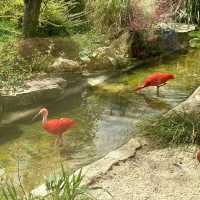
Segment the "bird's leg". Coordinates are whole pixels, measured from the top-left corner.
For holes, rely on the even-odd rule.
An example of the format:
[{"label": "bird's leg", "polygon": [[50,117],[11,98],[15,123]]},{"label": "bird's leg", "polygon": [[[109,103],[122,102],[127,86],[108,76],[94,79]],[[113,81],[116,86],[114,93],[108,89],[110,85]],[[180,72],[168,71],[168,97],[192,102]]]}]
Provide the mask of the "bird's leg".
[{"label": "bird's leg", "polygon": [[159,87],[161,86],[156,86],[157,90],[157,96],[159,96]]},{"label": "bird's leg", "polygon": [[59,144],[58,143],[59,137],[57,135],[54,143],[55,146]]},{"label": "bird's leg", "polygon": [[59,134],[58,138],[59,140],[59,146],[62,146],[63,144],[63,134]]}]

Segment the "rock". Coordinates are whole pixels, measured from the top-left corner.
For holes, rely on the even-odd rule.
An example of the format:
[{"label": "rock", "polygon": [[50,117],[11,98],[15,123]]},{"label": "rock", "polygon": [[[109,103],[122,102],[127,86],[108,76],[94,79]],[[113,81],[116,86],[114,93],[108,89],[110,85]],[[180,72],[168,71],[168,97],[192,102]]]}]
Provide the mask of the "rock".
[{"label": "rock", "polygon": [[20,107],[25,106],[34,105],[38,105],[38,103],[45,103],[51,100],[56,100],[54,99],[62,98],[64,94],[64,90],[67,86],[67,81],[62,78],[44,78],[42,79],[38,79],[27,81],[25,83],[25,87],[21,88],[14,92],[12,91],[1,91],[0,102],[0,106],[5,112],[5,110],[9,110]]},{"label": "rock", "polygon": [[85,69],[89,71],[99,70],[103,70],[105,69],[110,70],[118,68],[122,66],[126,66],[130,64],[130,58],[131,40],[130,35],[128,31],[126,31],[117,39],[112,42],[110,46],[106,47],[101,47],[95,50],[89,58],[87,57],[85,64]]},{"label": "rock", "polygon": [[65,38],[59,37],[43,38],[39,38],[35,37],[35,38],[24,39],[20,41],[18,45],[19,47],[19,53],[24,57],[31,57],[35,52],[36,51],[40,52],[43,54],[50,50],[52,51],[50,52],[52,56],[57,57],[61,55],[69,59],[78,59],[79,55],[79,45],[73,40],[69,37],[63,37]]},{"label": "rock", "polygon": [[188,99],[177,106],[166,114],[166,116],[173,114],[175,113],[173,112],[180,114],[184,113],[189,114],[195,114],[195,113],[199,114],[200,112],[200,87],[198,87],[195,91]]},{"label": "rock", "polygon": [[[84,185],[89,185],[109,171],[112,167],[121,161],[124,161],[135,155],[137,149],[141,148],[141,144],[136,140],[135,139],[131,139],[128,143],[124,145],[120,148],[107,154],[106,156],[99,160],[89,165],[82,168],[83,180],[81,184]],[[43,185],[42,185],[35,189],[31,192],[33,196],[37,197],[38,196],[44,197],[44,196],[48,195],[48,192],[46,187],[44,183]],[[73,174],[78,175],[80,171],[80,170],[78,170]]]},{"label": "rock", "polygon": [[132,39],[130,34],[129,31],[124,32],[118,39],[117,39],[112,42],[109,48],[110,48],[110,51],[115,51],[113,52],[115,55],[119,55],[124,57],[128,57],[131,55],[129,55],[132,42],[131,39]]},{"label": "rock", "polygon": [[200,48],[200,38],[194,38],[189,41],[190,47],[195,48]]},{"label": "rock", "polygon": [[88,78],[88,82],[89,86],[93,87],[94,86],[101,84],[108,79],[109,79],[109,76],[103,75],[101,76],[100,76],[93,78]]},{"label": "rock", "polygon": [[80,64],[78,62],[71,60],[60,57],[56,59],[53,64],[49,66],[49,68],[52,72],[52,70],[61,71],[81,71],[81,67],[82,68]]},{"label": "rock", "polygon": [[194,31],[190,33],[189,32],[189,37],[192,38],[189,42],[190,46],[190,47],[195,48],[200,48],[200,31]]},{"label": "rock", "polygon": [[196,30],[196,26],[191,24],[177,23],[161,23],[157,24],[157,27],[163,29],[172,29],[177,33],[188,33],[192,31]]},{"label": "rock", "polygon": [[159,23],[152,28],[152,32],[147,32],[145,35],[143,30],[141,31],[135,32],[133,33],[132,56],[140,59],[144,59],[150,57],[159,56],[168,53],[178,51],[180,51],[187,48],[189,39],[188,38],[189,32],[193,31],[196,27],[192,25],[181,24],[177,23]]},{"label": "rock", "polygon": [[127,90],[127,87],[122,84],[114,84],[108,83],[105,83],[97,85],[96,89],[97,89],[98,92],[101,92],[105,93],[105,92],[113,94],[124,92]]},{"label": "rock", "polygon": [[189,36],[192,38],[200,38],[200,31],[196,30],[198,31],[193,31],[189,33]]}]

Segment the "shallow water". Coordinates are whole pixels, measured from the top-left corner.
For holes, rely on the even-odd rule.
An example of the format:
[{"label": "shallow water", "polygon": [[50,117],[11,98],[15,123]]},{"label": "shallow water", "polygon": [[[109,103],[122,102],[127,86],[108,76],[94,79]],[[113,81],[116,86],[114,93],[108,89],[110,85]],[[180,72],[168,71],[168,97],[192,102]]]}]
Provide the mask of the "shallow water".
[{"label": "shallow water", "polygon": [[[7,124],[5,122],[14,116],[18,116],[18,113],[4,113],[1,115],[0,136],[0,167],[5,168],[7,172],[16,174],[19,162],[20,173],[27,188],[32,188],[39,184],[44,180],[44,176],[47,176],[59,168],[61,161],[69,172],[89,163],[99,158],[123,144],[137,132],[137,123],[165,112],[172,108],[187,98],[196,88],[200,83],[200,51],[192,51],[187,54],[179,56],[172,56],[166,59],[155,62],[150,65],[141,67],[128,74],[124,74],[117,78],[115,78],[106,83],[107,89],[100,88],[96,89],[87,89],[71,96],[62,101],[55,103],[48,103],[49,114],[49,118],[71,117],[77,121],[77,126],[69,131],[65,136],[65,143],[63,147],[59,148],[54,146],[54,137],[46,133],[41,127],[41,119],[31,122],[32,115],[28,115],[28,117],[17,120]],[[160,88],[160,96],[157,98],[155,88],[146,88],[140,93],[133,93],[132,88],[141,83],[145,77],[155,71],[166,72],[170,72],[176,74],[176,79],[171,81],[165,86]],[[32,110],[36,111],[38,108],[31,108],[22,111],[27,113]],[[122,86],[119,91],[113,90],[113,86],[118,86]]]}]

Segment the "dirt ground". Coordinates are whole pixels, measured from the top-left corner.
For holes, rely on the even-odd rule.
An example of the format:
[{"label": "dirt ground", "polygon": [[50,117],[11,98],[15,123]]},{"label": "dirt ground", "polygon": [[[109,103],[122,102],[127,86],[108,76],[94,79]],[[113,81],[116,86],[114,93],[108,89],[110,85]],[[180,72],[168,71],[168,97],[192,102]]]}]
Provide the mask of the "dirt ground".
[{"label": "dirt ground", "polygon": [[[171,148],[165,148],[153,147],[146,141],[142,149],[138,150],[135,157],[129,159],[114,166],[104,175],[95,182],[92,186],[97,188],[100,187],[104,189],[93,190],[92,194],[98,200],[112,200],[110,199],[119,200],[200,200],[200,165],[195,158],[196,147],[192,146]],[[108,194],[109,192],[112,196]]]}]

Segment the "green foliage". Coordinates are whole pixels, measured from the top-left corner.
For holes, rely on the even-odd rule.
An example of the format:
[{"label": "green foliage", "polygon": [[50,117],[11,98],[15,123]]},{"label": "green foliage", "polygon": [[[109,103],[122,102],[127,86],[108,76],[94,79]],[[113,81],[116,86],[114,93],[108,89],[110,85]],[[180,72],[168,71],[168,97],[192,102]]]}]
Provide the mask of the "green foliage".
[{"label": "green foliage", "polygon": [[66,1],[64,0],[44,0],[42,4],[41,10],[40,21],[40,31],[48,35],[65,35],[70,32],[73,32],[74,28],[78,26],[81,26],[87,22],[84,19],[84,15],[85,15],[84,11],[73,12],[78,6],[79,8],[79,4],[80,3],[75,0]]},{"label": "green foliage", "polygon": [[6,43],[4,42],[7,41],[14,39],[13,38],[19,37],[17,36],[20,35],[20,31],[18,30],[16,25],[14,21],[6,20],[0,20],[0,44],[2,43]]},{"label": "green foliage", "polygon": [[17,40],[13,38],[6,42],[8,43],[3,43],[0,47],[0,89],[3,89],[4,91],[8,91],[12,92],[21,87],[24,86],[24,81],[31,78],[33,72],[48,72],[48,66],[51,61],[51,47],[46,53],[42,53],[37,51],[36,50],[30,58],[23,58],[23,57],[19,55],[17,45]]},{"label": "green foliage", "polygon": [[79,171],[78,175],[73,175],[71,176],[67,175],[63,168],[62,167],[62,172],[61,176],[55,176],[48,180],[46,182],[47,189],[49,190],[51,199],[56,200],[75,200],[80,197],[87,197],[88,200],[91,199],[93,199],[88,192],[89,191],[87,187],[81,186],[81,183],[83,178],[82,174],[82,170]]},{"label": "green foliage", "polygon": [[105,33],[108,31],[119,32],[121,28],[122,27],[126,26],[128,13],[129,1],[130,0],[87,0],[86,9],[89,10],[89,17],[94,27],[99,31]]},{"label": "green foliage", "polygon": [[93,199],[89,193],[89,188],[81,186],[81,183],[83,178],[82,174],[82,170],[80,170],[78,174],[70,176],[65,173],[63,166],[62,168],[62,173],[60,177],[54,176],[50,179],[46,181],[46,185],[48,190],[49,190],[49,194],[45,197],[35,197],[30,193],[26,193],[24,187],[20,182],[19,186],[14,185],[12,180],[8,181],[2,181],[0,187],[0,199],[3,200],[89,200]]},{"label": "green foliage", "polygon": [[[49,36],[58,35],[62,36],[72,32],[77,31],[76,26],[81,30],[87,25],[87,21],[85,19],[85,11],[81,10],[82,6],[81,2],[74,0],[43,0],[42,2],[40,15],[39,22],[39,35],[44,36],[48,35]],[[23,17],[24,8],[24,4],[23,0],[0,0],[4,2],[0,4],[0,21],[10,21],[15,24],[21,32]],[[10,31],[9,27],[4,27],[4,31]],[[1,31],[1,26],[0,29]]]},{"label": "green foliage", "polygon": [[163,117],[159,119],[152,121],[146,125],[145,125],[141,127],[145,127],[145,131],[147,135],[151,136],[159,141],[159,143],[165,145],[174,144],[178,145],[179,144],[189,144],[193,142],[193,139],[195,139],[196,143],[200,144],[200,129],[199,114],[193,114],[195,113],[189,114],[183,113],[179,114],[175,112],[174,113],[169,115],[170,116]]},{"label": "green foliage", "polygon": [[1,0],[0,7],[0,19],[2,20],[6,20],[10,19],[10,20],[15,22],[16,24],[20,24],[20,20],[23,21],[21,20],[23,16],[23,4],[24,6],[23,0]]}]

